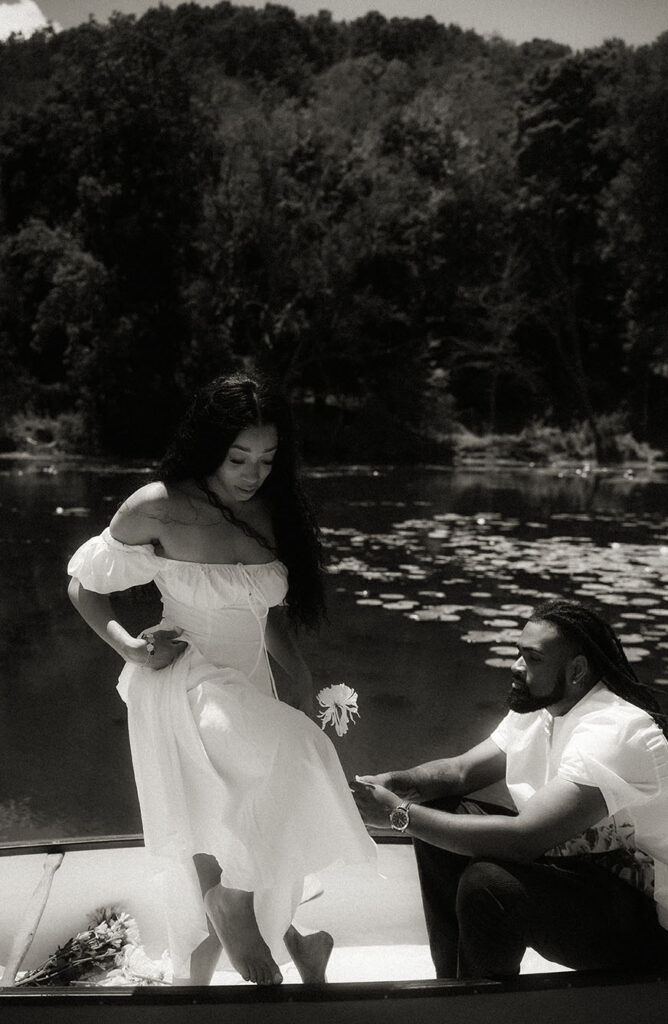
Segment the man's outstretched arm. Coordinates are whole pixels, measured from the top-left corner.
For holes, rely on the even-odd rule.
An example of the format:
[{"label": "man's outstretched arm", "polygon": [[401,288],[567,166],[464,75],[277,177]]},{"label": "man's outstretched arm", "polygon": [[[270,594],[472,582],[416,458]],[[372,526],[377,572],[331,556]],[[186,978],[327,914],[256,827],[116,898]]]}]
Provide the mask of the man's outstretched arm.
[{"label": "man's outstretched arm", "polygon": [[[607,815],[607,808],[600,789],[556,778],[536,793],[517,816],[493,815],[486,816],[453,814],[417,805],[410,807],[410,822],[406,834],[452,852],[473,857],[485,856],[524,862],[532,861],[553,847],[575,837]],[[366,823],[379,827],[388,826],[389,812],[401,802],[398,796],[387,789],[377,786],[356,794],[356,800]]]},{"label": "man's outstretched arm", "polygon": [[490,738],[463,753],[455,756],[427,762],[408,769],[390,771],[378,775],[360,776],[360,780],[382,787],[403,798],[422,803],[444,797],[464,796],[505,778],[506,756]]}]

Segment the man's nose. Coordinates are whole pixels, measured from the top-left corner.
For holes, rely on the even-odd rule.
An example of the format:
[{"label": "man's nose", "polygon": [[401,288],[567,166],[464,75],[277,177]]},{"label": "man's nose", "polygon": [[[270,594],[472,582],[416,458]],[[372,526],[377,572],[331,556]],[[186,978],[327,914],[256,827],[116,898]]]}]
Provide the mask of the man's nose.
[{"label": "man's nose", "polygon": [[512,665],[511,668],[511,673],[519,676],[524,677],[526,669],[526,665],[523,656],[519,655]]}]

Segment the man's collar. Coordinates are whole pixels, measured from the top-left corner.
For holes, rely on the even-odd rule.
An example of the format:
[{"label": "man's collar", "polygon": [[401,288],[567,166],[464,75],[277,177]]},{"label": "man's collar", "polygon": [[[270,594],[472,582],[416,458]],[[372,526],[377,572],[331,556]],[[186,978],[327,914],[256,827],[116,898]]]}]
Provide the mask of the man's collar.
[{"label": "man's collar", "polygon": [[541,713],[545,726],[551,731],[554,722],[565,719],[576,709],[581,710],[583,706],[588,699],[599,693],[605,686],[604,681],[598,681],[573,705],[561,715],[552,715],[547,708],[541,709]]}]

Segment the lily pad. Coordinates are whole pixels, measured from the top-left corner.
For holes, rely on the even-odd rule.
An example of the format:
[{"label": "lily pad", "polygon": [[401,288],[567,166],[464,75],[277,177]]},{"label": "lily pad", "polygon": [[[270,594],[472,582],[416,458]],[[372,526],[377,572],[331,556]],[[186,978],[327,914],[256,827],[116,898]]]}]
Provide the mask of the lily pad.
[{"label": "lily pad", "polygon": [[533,611],[533,606],[528,605],[508,604],[501,604],[501,610],[508,613],[522,618],[529,617]]},{"label": "lily pad", "polygon": [[650,656],[650,651],[644,648],[636,647],[632,647],[626,651],[627,658],[630,663],[636,663]]},{"label": "lily pad", "polygon": [[455,613],[443,611],[436,606],[429,608],[424,608],[410,613],[408,617],[415,621],[430,621],[453,622],[460,621],[461,617]]},{"label": "lily pad", "polygon": [[471,630],[462,636],[462,640],[469,643],[483,643],[490,644],[506,642],[510,644],[513,640],[513,636],[505,632],[494,632],[487,630]]}]

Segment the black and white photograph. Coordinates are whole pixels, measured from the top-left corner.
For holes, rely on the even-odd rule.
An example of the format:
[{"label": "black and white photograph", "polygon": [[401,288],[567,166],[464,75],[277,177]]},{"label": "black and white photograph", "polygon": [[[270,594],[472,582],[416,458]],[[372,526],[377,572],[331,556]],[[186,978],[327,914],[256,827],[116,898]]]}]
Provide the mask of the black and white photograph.
[{"label": "black and white photograph", "polygon": [[164,0],[0,0],[0,1013],[6,1021],[368,1024],[499,1021],[503,1024],[664,1024],[668,1014],[668,7],[663,0]]}]

